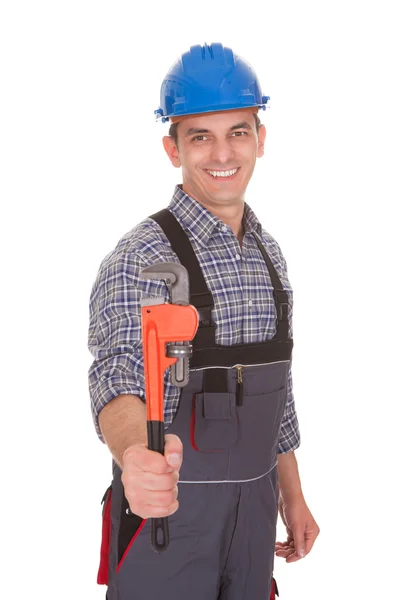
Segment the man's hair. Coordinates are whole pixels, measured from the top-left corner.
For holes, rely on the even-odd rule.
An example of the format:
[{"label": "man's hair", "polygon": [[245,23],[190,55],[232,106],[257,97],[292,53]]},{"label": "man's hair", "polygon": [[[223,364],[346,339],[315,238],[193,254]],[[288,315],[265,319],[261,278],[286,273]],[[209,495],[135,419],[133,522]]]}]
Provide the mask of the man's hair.
[{"label": "man's hair", "polygon": [[[169,130],[169,134],[173,139],[176,146],[178,147],[178,139],[177,128],[179,124],[179,122],[177,123],[172,123],[170,126]],[[258,114],[254,113],[253,112],[254,116],[256,125],[257,134],[261,124],[261,122],[259,117]]]}]

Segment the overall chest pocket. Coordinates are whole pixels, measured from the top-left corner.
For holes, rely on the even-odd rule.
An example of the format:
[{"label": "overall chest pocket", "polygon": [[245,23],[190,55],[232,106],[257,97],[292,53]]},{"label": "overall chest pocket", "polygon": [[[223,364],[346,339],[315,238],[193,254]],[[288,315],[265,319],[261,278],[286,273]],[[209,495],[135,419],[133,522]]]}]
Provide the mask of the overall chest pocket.
[{"label": "overall chest pocket", "polygon": [[220,393],[214,392],[205,392],[203,393],[195,394],[193,403],[192,422],[192,444],[195,449],[204,452],[221,451],[231,447],[236,442],[238,429],[236,409],[236,396],[234,393],[224,392]]},{"label": "overall chest pocket", "polygon": [[230,451],[229,471],[228,478],[235,480],[245,480],[259,477],[267,473],[277,462],[277,450],[282,418],[287,397],[287,391],[286,386],[274,391],[251,395],[245,393],[243,397],[243,405],[238,407],[238,443]]}]

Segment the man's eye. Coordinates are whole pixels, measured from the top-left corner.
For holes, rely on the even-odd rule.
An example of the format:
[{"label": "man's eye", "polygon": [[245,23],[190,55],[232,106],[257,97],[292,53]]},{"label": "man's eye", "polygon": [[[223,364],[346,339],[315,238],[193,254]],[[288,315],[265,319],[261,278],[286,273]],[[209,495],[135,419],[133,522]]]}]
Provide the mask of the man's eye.
[{"label": "man's eye", "polygon": [[194,137],[192,141],[199,140],[201,138],[206,138],[206,136],[204,135],[201,135]]},{"label": "man's eye", "polygon": [[247,135],[247,132],[245,131],[235,131],[237,132],[233,132],[234,137],[237,134],[239,134],[239,138],[240,137],[244,135]]}]

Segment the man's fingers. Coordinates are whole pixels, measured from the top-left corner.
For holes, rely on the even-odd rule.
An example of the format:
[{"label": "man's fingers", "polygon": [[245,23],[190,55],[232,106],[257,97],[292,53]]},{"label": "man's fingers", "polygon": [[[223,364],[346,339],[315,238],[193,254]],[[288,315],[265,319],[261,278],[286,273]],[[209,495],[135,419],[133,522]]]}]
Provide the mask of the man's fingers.
[{"label": "man's fingers", "polygon": [[[132,512],[143,518],[162,517],[172,514],[178,509],[179,504],[177,500],[178,492],[179,470],[168,465],[165,455],[151,450],[143,444],[136,444],[126,449],[123,456],[123,468],[121,478],[125,494]],[[181,455],[178,464],[180,464],[182,453],[181,449],[182,445],[178,437],[170,435],[166,447]]]},{"label": "man's fingers", "polygon": [[166,508],[147,504],[143,505],[140,509],[140,516],[145,519],[150,518],[168,517],[175,513],[179,509],[179,504],[178,499],[170,505],[170,506]]},{"label": "man's fingers", "polygon": [[178,489],[176,485],[172,490],[154,492],[148,499],[146,505],[151,506],[159,507],[163,507],[171,505],[177,500],[178,494]]},{"label": "man's fingers", "polygon": [[123,456],[123,465],[124,469],[129,465],[129,470],[150,472],[160,474],[171,472],[173,470],[166,463],[165,457],[161,454],[155,451],[153,451],[144,446],[130,446],[125,452]]},{"label": "man's fingers", "polygon": [[182,463],[183,455],[183,446],[179,437],[174,434],[165,434],[165,441],[164,454],[151,450],[143,444],[132,445],[124,452],[122,462],[124,471],[127,467],[131,472],[139,471],[150,472],[158,474],[171,473],[174,471],[179,471]]},{"label": "man's fingers", "polygon": [[300,560],[300,559],[294,551],[293,553],[287,556],[286,561],[288,563],[290,563],[295,562]]},{"label": "man's fingers", "polygon": [[275,552],[276,556],[281,557],[286,559],[291,556],[295,553],[294,543],[293,539],[289,540],[289,539],[285,542],[276,542],[275,545]]},{"label": "man's fingers", "polygon": [[288,546],[294,547],[294,541],[292,540],[284,542],[276,542],[276,546],[283,547],[290,547]]},{"label": "man's fingers", "polygon": [[[288,533],[288,538],[286,542],[275,542],[275,552],[276,556],[284,558],[288,562],[294,562],[305,556],[307,552],[306,541],[305,543],[303,529],[300,527],[293,529],[293,537]],[[304,556],[300,556],[299,552],[300,554],[302,547],[304,552]]]},{"label": "man's fingers", "polygon": [[174,488],[177,484],[179,479],[179,472],[174,470],[170,473],[160,474],[155,474],[148,472],[141,472],[137,474],[137,481],[140,481],[141,487],[144,489],[152,491],[167,491]]},{"label": "man's fingers", "polygon": [[288,562],[293,562],[295,558],[295,560],[299,560],[293,548],[289,548],[285,549],[279,549],[275,551],[275,555],[278,557],[283,558]]},{"label": "man's fingers", "polygon": [[275,550],[275,553],[277,556],[286,558],[288,554],[289,550],[287,549],[282,549],[284,548]]}]

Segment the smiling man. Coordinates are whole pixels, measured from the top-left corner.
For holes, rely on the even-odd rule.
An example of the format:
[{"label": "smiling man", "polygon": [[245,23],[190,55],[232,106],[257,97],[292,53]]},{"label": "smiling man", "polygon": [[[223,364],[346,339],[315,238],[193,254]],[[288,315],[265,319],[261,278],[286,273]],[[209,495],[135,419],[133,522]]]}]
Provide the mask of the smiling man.
[{"label": "smiling man", "polygon": [[[108,445],[113,458],[113,480],[104,497],[102,551],[97,583],[108,584],[107,600],[146,600],[158,598],[169,600],[263,600],[274,599],[278,589],[273,574],[275,554],[291,564],[309,553],[320,531],[303,497],[295,452],[301,443],[291,375],[293,298],[285,261],[278,243],[264,228],[244,197],[258,158],[263,157],[266,130],[256,113],[269,102],[249,64],[221,44],[190,47],[172,66],[161,87],[161,104],[156,118],[172,122],[168,135],[163,137],[164,148],[173,166],[182,170],[182,183],[176,186],[169,206],[141,222],[125,235],[103,261],[91,293],[89,347],[95,359],[88,373],[94,423],[100,440]],[[164,382],[165,455],[148,449],[141,330],[141,297],[154,296],[171,301],[166,282],[140,279],[141,269],[159,262],[179,262],[188,269],[192,303],[199,311],[199,327],[193,343],[189,384],[183,388],[173,385],[167,369]],[[170,543],[166,551],[156,554],[150,543],[151,519],[168,516]],[[278,511],[287,529],[287,541],[275,542]]]},{"label": "smiling man", "polygon": [[[173,124],[170,131],[170,135],[163,138],[164,147],[174,167],[182,167],[183,189],[187,195],[194,198],[230,227],[241,244],[244,232],[242,222],[245,192],[255,166],[256,159],[263,155],[266,132],[265,127],[261,125],[257,113],[258,109],[246,108],[237,110],[209,113],[199,116],[195,115],[178,117],[172,117]],[[178,128],[179,120],[184,122]]]}]

